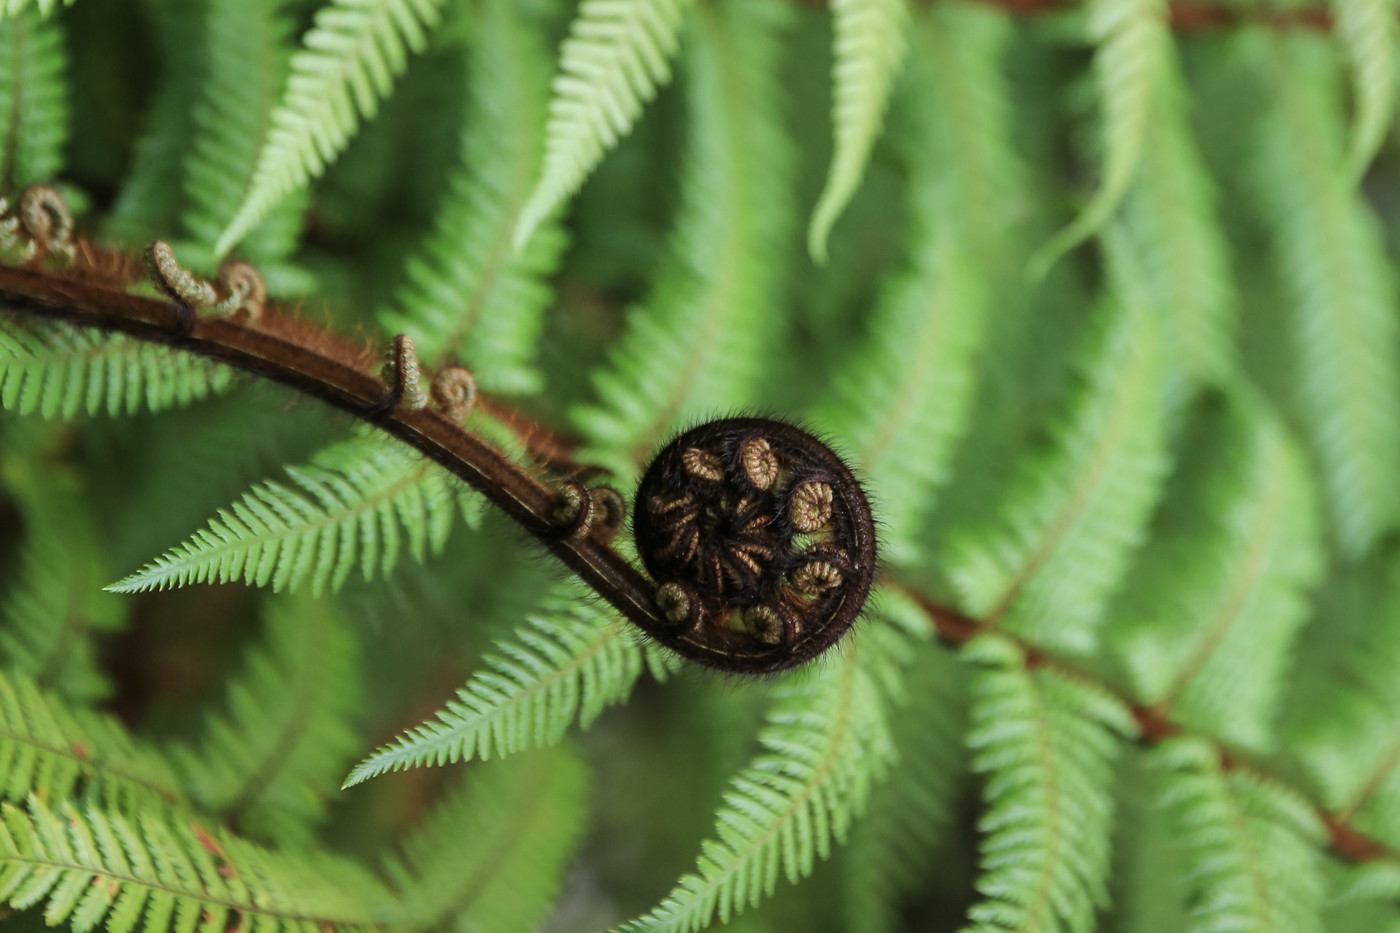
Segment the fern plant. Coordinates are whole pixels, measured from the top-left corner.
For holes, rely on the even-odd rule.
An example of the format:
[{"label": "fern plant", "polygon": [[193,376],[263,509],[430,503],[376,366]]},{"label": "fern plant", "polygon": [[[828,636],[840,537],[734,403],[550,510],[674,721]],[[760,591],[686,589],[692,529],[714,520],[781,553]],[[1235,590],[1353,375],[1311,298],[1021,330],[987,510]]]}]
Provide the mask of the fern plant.
[{"label": "fern plant", "polygon": [[[1302,4],[848,0],[0,0],[0,917],[7,930],[569,930],[1370,931],[1400,926],[1400,575],[1400,352],[1395,261],[1397,7],[1389,0]],[[803,424],[853,464],[878,520],[881,561],[862,618],[836,647],[797,669],[758,677],[708,672],[652,640],[680,604],[646,573],[627,518],[647,462],[672,436],[705,420],[754,412]],[[839,577],[852,555],[827,554],[820,573]]]}]

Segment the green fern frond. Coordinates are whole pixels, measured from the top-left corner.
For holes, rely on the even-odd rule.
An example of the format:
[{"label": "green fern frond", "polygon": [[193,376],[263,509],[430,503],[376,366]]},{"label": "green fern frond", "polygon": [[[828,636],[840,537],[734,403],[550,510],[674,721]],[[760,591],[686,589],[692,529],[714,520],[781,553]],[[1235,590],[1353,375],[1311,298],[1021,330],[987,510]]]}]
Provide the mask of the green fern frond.
[{"label": "green fern frond", "polygon": [[14,429],[0,431],[0,484],[14,497],[26,527],[16,577],[0,601],[0,654],[10,672],[33,677],[39,685],[83,703],[103,698],[111,691],[106,676],[99,670],[94,633],[119,628],[125,619],[125,607],[100,589],[108,575],[93,517],[88,512],[75,477],[64,470],[37,471],[33,466],[37,461]]},{"label": "green fern frond", "polygon": [[[36,9],[41,16],[47,16],[60,6],[60,0],[0,0],[0,19],[18,16],[31,8]],[[61,6],[71,6],[76,0],[61,0]]]},{"label": "green fern frond", "polygon": [[514,234],[515,249],[522,249],[544,218],[575,193],[610,148],[629,132],[647,102],[655,96],[657,88],[669,81],[682,18],[693,0],[584,0],[560,50],[559,73],[553,82],[554,96],[550,103],[543,162],[540,177],[520,215]]},{"label": "green fern frond", "polygon": [[1168,4],[1163,0],[1090,0],[1087,6],[1087,38],[1095,44],[1094,73],[1103,113],[1103,166],[1100,187],[1074,220],[1045,243],[1031,260],[1031,275],[1041,278],[1058,259],[1098,231],[1113,215],[1138,172],[1153,112],[1153,105],[1171,48]]},{"label": "green fern frond", "polygon": [[325,812],[325,799],[359,743],[350,723],[360,704],[357,639],[330,603],[299,597],[281,597],[266,604],[266,641],[247,655],[242,671],[230,680],[226,710],[214,712],[206,719],[198,745],[179,745],[170,750],[172,764],[181,775],[190,795],[207,812],[223,815],[245,834],[286,845],[305,844]]},{"label": "green fern frond", "polygon": [[1064,421],[1052,429],[1054,448],[1028,463],[1001,498],[994,524],[967,526],[950,538],[944,560],[966,613],[1022,634],[1037,644],[1075,653],[1091,650],[1104,605],[1144,532],[1165,471],[1157,322],[1128,274],[1119,274],[1116,293],[1099,313],[1081,367],[1084,382]]},{"label": "green fern frond", "polygon": [[53,803],[83,796],[114,810],[132,811],[184,800],[180,784],[160,753],[138,744],[118,721],[103,713],[76,706],[40,688],[25,675],[0,671],[0,798],[20,801],[31,795]]},{"label": "green fern frond", "polygon": [[836,0],[831,5],[834,34],[833,69],[833,102],[834,149],[828,177],[815,207],[808,231],[808,250],[815,262],[826,263],[829,232],[857,189],[880,129],[892,86],[906,53],[905,30],[909,19],[905,0]]},{"label": "green fern frond", "polygon": [[1346,159],[1347,173],[1358,179],[1365,171],[1383,143],[1394,116],[1397,94],[1396,58],[1400,56],[1400,22],[1394,0],[1331,0],[1336,16],[1336,34],[1349,59],[1353,73],[1355,112],[1350,149]]},{"label": "green fern frond", "polygon": [[1225,771],[1218,752],[1199,739],[1173,739],[1154,750],[1150,758],[1161,771],[1161,799],[1172,819],[1174,840],[1188,855],[1184,873],[1176,882],[1185,885],[1191,910],[1189,933],[1228,930],[1322,931],[1319,913],[1323,899],[1318,849],[1326,835],[1309,804],[1278,787],[1260,781],[1239,770]]},{"label": "green fern frond", "polygon": [[774,700],[759,740],[765,751],[731,782],[715,821],[716,838],[703,842],[696,873],[684,875],[663,902],[650,913],[619,928],[623,933],[689,933],[708,926],[717,917],[721,924],[773,895],[781,874],[794,884],[813,873],[817,859],[829,857],[833,842],[844,844],[857,817],[862,814],[872,786],[884,777],[896,755],[887,720],[892,655],[908,657],[909,645],[895,627],[876,623],[862,633],[860,645],[822,669],[785,680],[774,692]]},{"label": "green fern frond", "polygon": [[1211,456],[1202,458],[1202,476],[1171,506],[1186,513],[1181,521],[1155,535],[1126,584],[1110,632],[1121,653],[1138,699],[1187,726],[1244,746],[1267,751],[1272,744],[1277,695],[1298,631],[1310,613],[1306,594],[1321,573],[1324,555],[1311,480],[1304,460],[1279,421],[1260,399],[1237,395],[1218,431],[1218,443],[1198,445]]},{"label": "green fern frond", "polygon": [[676,424],[753,402],[755,389],[773,352],[784,317],[778,286],[782,279],[786,238],[794,208],[790,188],[792,147],[782,130],[776,68],[791,10],[762,0],[743,0],[697,10],[687,58],[687,96],[690,103],[689,143],[681,186],[683,200],[672,244],[673,256],[643,307],[634,308],[608,367],[594,374],[597,404],[571,410],[572,417],[590,443],[584,456],[626,478]]},{"label": "green fern frond", "polygon": [[206,829],[197,819],[149,809],[137,817],[65,802],[55,808],[32,796],[25,811],[9,803],[0,808],[0,898],[19,910],[46,902],[43,917],[51,927],[68,921],[76,931],[90,931],[105,921],[106,933],[162,933],[169,928],[223,930],[235,919],[263,933],[317,929],[364,930],[376,927],[390,899],[380,883],[354,864],[317,853],[269,851],[218,829]]},{"label": "green fern frond", "polygon": [[347,787],[388,772],[482,758],[501,758],[533,748],[558,745],[576,717],[581,728],[586,728],[608,707],[626,700],[646,664],[658,679],[664,679],[671,664],[653,649],[643,648],[614,609],[586,598],[579,583],[561,584],[511,640],[496,643],[497,654],[485,656],[482,667],[433,720],[420,725],[357,765],[345,781]]},{"label": "green fern frond", "polygon": [[984,791],[987,807],[981,818],[981,876],[975,885],[984,899],[969,909],[970,930],[990,933],[1011,930],[1085,931],[1093,928],[1095,910],[1106,902],[1112,813],[1112,765],[1121,737],[1134,735],[1137,727],[1125,705],[1087,684],[1071,681],[1047,669],[1029,670],[1022,650],[1000,636],[985,636],[967,644],[962,656],[979,665],[972,686],[972,725],[968,737],[975,770],[988,774]]},{"label": "green fern frond", "polygon": [[1256,135],[1258,196],[1266,224],[1273,237],[1277,268],[1290,293],[1292,338],[1298,358],[1297,393],[1306,429],[1322,467],[1332,522],[1343,552],[1352,559],[1364,554],[1376,538],[1400,519],[1400,421],[1400,337],[1394,312],[1400,298],[1378,220],[1341,173],[1344,134],[1334,67],[1326,48],[1281,37],[1253,37],[1262,41],[1253,49],[1269,82],[1268,108]]},{"label": "green fern frond", "polygon": [[[393,572],[405,542],[415,562],[441,552],[454,521],[454,498],[471,495],[449,474],[436,464],[378,437],[367,434],[323,448],[305,467],[286,467],[291,485],[269,481],[254,487],[189,540],[108,589],[128,593],[239,580],[249,585],[272,587],[274,591],[308,589],[313,595],[340,590],[358,563],[366,580]],[[478,500],[474,495],[461,501],[473,522]]]},{"label": "green fern frond", "polygon": [[73,418],[81,414],[131,415],[142,409],[159,410],[192,402],[225,390],[232,381],[232,370],[206,359],[117,335],[110,335],[8,313],[0,306],[0,407],[23,415],[38,414],[46,418]]},{"label": "green fern frond", "polygon": [[425,817],[423,828],[406,842],[403,860],[389,863],[388,874],[396,882],[401,915],[393,918],[394,929],[480,931],[495,933],[526,933],[535,929],[561,887],[562,875],[583,828],[587,795],[586,772],[574,755],[554,750],[524,756],[509,768],[499,766],[471,768],[462,787]]},{"label": "green fern frond", "polygon": [[61,25],[57,18],[43,19],[43,13],[30,10],[0,20],[0,127],[4,127],[0,150],[0,188],[10,193],[37,183],[50,182],[58,176],[64,160],[64,149],[68,136],[67,61]]},{"label": "green fern frond", "polygon": [[548,88],[548,63],[539,38],[509,2],[495,0],[485,6],[470,53],[468,93],[470,102],[460,142],[460,164],[452,175],[432,232],[414,252],[392,306],[377,315],[388,333],[407,333],[414,338],[421,359],[433,365],[457,359],[468,361],[480,387],[493,392],[526,394],[538,391],[544,382],[534,363],[544,312],[553,295],[547,280],[556,267],[567,239],[560,224],[546,219],[523,251],[512,251],[513,230],[539,165]]},{"label": "green fern frond", "polygon": [[421,52],[427,43],[427,31],[438,23],[444,0],[332,0],[316,16],[290,66],[291,73],[281,102],[272,115],[268,135],[257,160],[250,185],[238,211],[215,243],[215,257],[222,257],[247,234],[278,202],[319,175],[338,156],[358,128],[360,120],[374,117],[381,98],[389,96],[394,80],[406,69],[409,52]]}]

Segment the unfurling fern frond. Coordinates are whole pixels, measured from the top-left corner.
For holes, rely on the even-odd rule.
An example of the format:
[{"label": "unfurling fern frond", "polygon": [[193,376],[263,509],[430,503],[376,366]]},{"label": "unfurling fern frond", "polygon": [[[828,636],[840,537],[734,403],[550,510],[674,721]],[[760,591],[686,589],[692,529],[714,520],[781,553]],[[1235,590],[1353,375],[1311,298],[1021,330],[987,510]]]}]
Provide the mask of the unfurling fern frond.
[{"label": "unfurling fern frond", "polygon": [[47,418],[73,418],[80,414],[131,415],[142,409],[159,410],[192,402],[225,390],[232,381],[232,370],[206,359],[126,337],[78,329],[69,325],[11,314],[0,306],[0,407],[23,415],[38,414]]},{"label": "unfurling fern frond", "polygon": [[1348,171],[1352,177],[1360,178],[1380,148],[1394,117],[1397,95],[1395,62],[1400,53],[1400,23],[1397,19],[1397,4],[1392,0],[1331,0],[1336,16],[1336,33],[1349,58],[1353,74],[1355,113],[1351,143],[1346,161]]},{"label": "unfurling fern frond", "polygon": [[513,238],[516,249],[523,248],[539,225],[551,212],[573,195],[607,151],[629,132],[644,106],[669,79],[683,14],[694,0],[584,0],[560,52],[559,75],[554,79],[541,176],[520,215]]},{"label": "unfurling fern frond", "polygon": [[111,587],[111,591],[128,593],[239,580],[249,585],[271,586],[274,591],[308,589],[314,594],[341,589],[358,563],[366,580],[393,572],[404,542],[417,562],[441,551],[454,522],[456,496],[473,522],[480,502],[441,467],[381,438],[368,434],[324,448],[306,467],[286,467],[292,485],[268,481],[253,488],[188,541]]},{"label": "unfurling fern frond", "polygon": [[287,845],[306,843],[315,824],[324,816],[325,800],[358,744],[350,723],[359,705],[357,646],[354,635],[330,604],[301,597],[282,597],[271,600],[266,609],[266,642],[248,654],[242,672],[229,683],[227,709],[208,716],[199,743],[173,747],[170,757],[190,794],[204,811],[229,817],[246,834]]},{"label": "unfurling fern frond", "polygon": [[1088,37],[1095,45],[1094,72],[1103,112],[1103,164],[1099,188],[1073,221],[1047,242],[1030,262],[1033,275],[1043,275],[1056,260],[1101,229],[1114,213],[1138,171],[1157,93],[1172,43],[1166,0],[1092,0],[1088,5]]},{"label": "unfurling fern frond", "polygon": [[1256,749],[1267,750],[1272,743],[1277,694],[1298,630],[1308,616],[1307,592],[1322,570],[1323,550],[1313,491],[1305,462],[1278,419],[1259,398],[1240,393],[1216,431],[1218,442],[1198,445],[1208,455],[1196,472],[1202,474],[1172,505],[1185,516],[1173,526],[1162,529],[1143,553],[1113,614],[1112,639],[1119,647],[1139,700],[1189,727]]},{"label": "unfurling fern frond", "polygon": [[575,718],[584,729],[609,706],[625,701],[646,664],[659,680],[665,677],[672,664],[655,650],[641,647],[625,622],[610,608],[587,599],[579,583],[562,583],[513,639],[496,643],[497,655],[487,655],[481,668],[433,720],[415,728],[356,766],[344,783],[347,787],[387,772],[480,758],[504,757],[531,749],[559,744]]},{"label": "unfurling fern frond", "polygon": [[57,177],[64,161],[64,149],[68,135],[69,112],[66,81],[67,57],[64,49],[62,29],[57,18],[41,19],[44,13],[28,10],[10,18],[0,20],[0,127],[4,128],[0,149],[0,191],[14,192],[36,183],[46,183]]},{"label": "unfurling fern frond", "polygon": [[108,715],[75,706],[39,688],[31,679],[19,674],[0,673],[0,798],[20,801],[31,795],[53,803],[83,796],[110,809],[130,811],[183,800],[180,784],[160,753],[138,744],[120,723]]},{"label": "unfurling fern frond", "polygon": [[1269,80],[1268,106],[1256,136],[1257,192],[1265,224],[1273,237],[1277,267],[1290,293],[1292,338],[1298,359],[1297,394],[1306,429],[1321,465],[1335,534],[1346,557],[1360,558],[1380,535],[1400,521],[1400,417],[1400,339],[1394,310],[1400,299],[1378,219],[1340,172],[1344,133],[1334,64],[1325,48],[1280,37],[1256,36],[1255,59]]},{"label": "unfurling fern frond", "polygon": [[462,787],[425,817],[423,828],[406,843],[403,860],[389,863],[388,874],[394,879],[401,907],[391,923],[394,929],[481,931],[493,933],[525,933],[536,928],[561,886],[565,867],[583,828],[587,796],[586,775],[581,763],[571,754],[557,750],[526,755],[511,768],[481,767],[471,769]]},{"label": "unfurling fern frond", "polygon": [[980,665],[972,685],[972,725],[968,738],[974,769],[987,774],[984,795],[988,806],[981,818],[981,876],[975,885],[984,899],[969,908],[970,930],[988,933],[1009,930],[1081,931],[1093,929],[1095,910],[1106,902],[1112,813],[1112,763],[1121,737],[1135,735],[1137,726],[1124,704],[1086,684],[1072,681],[1048,669],[1029,670],[1023,651],[995,634],[972,641],[963,651],[964,657]]},{"label": "unfurling fern frond", "polygon": [[999,503],[997,524],[969,526],[950,539],[945,560],[967,614],[1003,625],[1041,645],[1075,653],[1091,650],[1105,603],[1145,530],[1165,468],[1157,323],[1132,273],[1122,272],[1110,304],[1100,311],[1082,367],[1084,381],[1068,417],[1053,430],[1054,448],[1026,465]]},{"label": "unfurling fern frond", "polygon": [[833,95],[834,150],[828,177],[813,213],[808,232],[808,251],[819,264],[826,261],[828,236],[837,218],[855,193],[881,127],[883,115],[906,50],[905,29],[909,18],[905,0],[835,0],[831,6],[834,28]]},{"label": "unfurling fern frond", "polygon": [[1174,825],[1173,839],[1187,853],[1185,872],[1175,883],[1185,885],[1191,910],[1189,933],[1229,930],[1280,930],[1321,933],[1319,913],[1323,901],[1319,847],[1326,835],[1310,805],[1282,788],[1263,782],[1240,770],[1225,771],[1218,752],[1199,739],[1172,739],[1150,754],[1151,761],[1160,769],[1160,797]]},{"label": "unfurling fern frond", "polygon": [[272,115],[268,137],[258,157],[249,188],[239,208],[215,246],[216,258],[228,253],[283,197],[305,186],[339,155],[363,119],[376,114],[380,99],[390,94],[394,80],[406,69],[409,52],[420,52],[426,46],[428,30],[439,21],[444,0],[334,0],[320,11],[291,62],[291,75],[280,105]]},{"label": "unfurling fern frond", "polygon": [[757,384],[773,354],[784,317],[780,293],[785,245],[794,207],[790,189],[792,150],[781,126],[776,69],[791,11],[766,0],[740,0],[697,10],[687,58],[687,95],[690,102],[689,144],[682,181],[682,203],[672,244],[673,254],[644,306],[633,309],[607,369],[594,373],[597,404],[570,412],[589,442],[588,456],[622,476],[634,475],[638,465],[676,424],[753,402]]},{"label": "unfurling fern frond", "polygon": [[106,933],[162,933],[169,928],[223,930],[235,919],[265,933],[304,931],[310,929],[365,930],[376,927],[391,898],[375,878],[351,862],[315,853],[270,851],[177,812],[143,811],[139,816],[65,802],[54,807],[32,796],[26,810],[7,803],[0,810],[0,900],[20,910],[45,902],[43,917],[50,926],[68,922],[78,931],[92,930],[104,921]]},{"label": "unfurling fern frond", "polygon": [[566,240],[560,224],[546,219],[523,251],[512,250],[512,233],[539,166],[549,68],[540,41],[509,0],[494,0],[485,7],[470,54],[468,95],[470,103],[460,141],[460,161],[436,216],[435,227],[408,262],[405,284],[397,291],[392,308],[381,311],[378,317],[388,333],[407,333],[414,338],[421,359],[433,365],[455,360],[468,361],[481,389],[502,393],[532,393],[543,385],[534,361],[545,309],[553,295],[546,279],[553,273]]},{"label": "unfurling fern frond", "polygon": [[907,637],[893,625],[878,622],[861,633],[859,646],[824,668],[787,679],[777,690],[759,741],[765,751],[733,779],[716,816],[715,838],[703,842],[696,873],[684,875],[670,894],[652,912],[619,928],[626,933],[688,933],[704,928],[717,917],[720,924],[773,895],[781,875],[794,884],[811,874],[818,859],[828,858],[833,842],[845,844],[853,822],[864,810],[872,785],[882,779],[896,756],[887,721],[890,691],[901,687],[891,659],[908,657]]}]

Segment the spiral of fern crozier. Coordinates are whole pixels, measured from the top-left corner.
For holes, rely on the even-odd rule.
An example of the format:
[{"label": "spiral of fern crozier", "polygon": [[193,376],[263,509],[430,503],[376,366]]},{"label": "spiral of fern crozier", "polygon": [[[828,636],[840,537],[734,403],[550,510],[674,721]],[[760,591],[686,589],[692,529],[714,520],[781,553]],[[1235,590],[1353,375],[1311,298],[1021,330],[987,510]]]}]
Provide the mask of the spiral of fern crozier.
[{"label": "spiral of fern crozier", "polygon": [[652,635],[682,656],[713,668],[740,673],[770,673],[803,664],[829,649],[849,630],[863,608],[875,575],[877,549],[872,512],[862,487],[845,463],[823,442],[795,426],[779,421],[747,417],[717,420],[686,431],[665,446],[648,467],[636,494],[633,525],[639,556],[658,586],[655,604],[668,626]]}]

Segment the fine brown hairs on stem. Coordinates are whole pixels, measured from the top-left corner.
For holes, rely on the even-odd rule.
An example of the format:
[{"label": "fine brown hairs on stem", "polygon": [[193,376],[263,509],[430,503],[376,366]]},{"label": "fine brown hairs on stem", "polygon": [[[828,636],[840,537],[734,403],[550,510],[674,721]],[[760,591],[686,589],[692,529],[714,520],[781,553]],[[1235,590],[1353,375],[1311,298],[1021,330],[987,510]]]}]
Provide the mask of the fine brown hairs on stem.
[{"label": "fine brown hairs on stem", "polygon": [[864,605],[874,578],[877,556],[874,522],[864,491],[846,464],[824,443],[792,424],[761,418],[732,418],[714,421],[686,431],[663,448],[648,467],[636,494],[633,525],[639,555],[658,586],[656,605],[669,627],[654,634],[664,644],[690,660],[733,673],[767,673],[797,666],[828,650],[850,629]]}]

